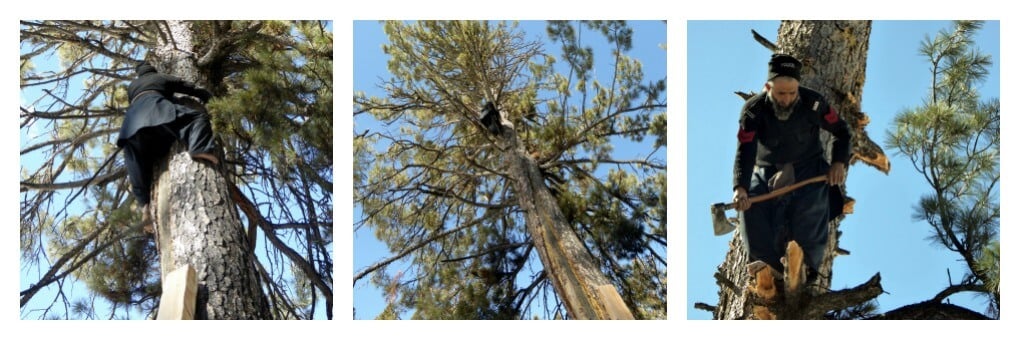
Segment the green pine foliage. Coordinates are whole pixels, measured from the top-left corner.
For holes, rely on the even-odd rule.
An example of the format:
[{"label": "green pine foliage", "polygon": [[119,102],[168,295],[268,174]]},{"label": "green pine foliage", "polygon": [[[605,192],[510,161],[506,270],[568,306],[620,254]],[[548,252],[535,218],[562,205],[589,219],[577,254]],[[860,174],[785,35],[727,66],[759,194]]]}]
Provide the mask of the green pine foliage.
[{"label": "green pine foliage", "polygon": [[[369,228],[394,256],[370,267],[356,268],[355,285],[371,284],[382,290],[389,304],[377,318],[450,319],[553,319],[566,314],[547,277],[532,242],[500,147],[479,121],[482,102],[495,101],[513,124],[517,136],[542,169],[544,181],[567,220],[638,319],[664,319],[666,307],[666,201],[665,152],[666,122],[665,78],[647,80],[640,61],[630,56],[633,32],[628,22],[548,22],[548,42],[535,40],[535,32],[523,32],[517,22],[448,21],[382,22],[389,41],[381,47],[388,56],[389,75],[378,84],[356,84],[355,99],[354,182],[355,228]],[[643,143],[642,155],[620,154],[613,145],[621,141],[640,142],[654,136],[655,143]],[[599,53],[591,45],[596,40],[607,41],[610,51]],[[612,76],[596,78],[596,61],[615,67],[598,70]],[[369,86],[384,89],[384,96],[365,95]]]},{"label": "green pine foliage", "polygon": [[928,59],[931,76],[931,92],[921,106],[907,110],[896,116],[894,130],[888,132],[887,144],[909,158],[918,172],[922,174],[932,190],[921,198],[913,216],[918,220],[927,222],[932,228],[932,242],[961,255],[970,273],[959,282],[951,282],[953,286],[970,287],[988,297],[990,314],[997,317],[999,302],[998,244],[1000,207],[998,203],[1000,142],[999,132],[1000,112],[998,99],[982,100],[977,86],[986,78],[992,57],[981,52],[971,38],[983,26],[981,21],[957,21],[952,31],[941,31],[933,38],[925,39],[919,51]]}]

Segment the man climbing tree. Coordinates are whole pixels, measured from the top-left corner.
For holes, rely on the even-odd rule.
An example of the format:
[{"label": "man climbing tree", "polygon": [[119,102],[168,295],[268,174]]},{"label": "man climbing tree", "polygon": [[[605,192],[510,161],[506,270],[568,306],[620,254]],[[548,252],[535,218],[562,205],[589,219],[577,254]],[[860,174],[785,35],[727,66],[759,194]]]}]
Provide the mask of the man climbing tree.
[{"label": "man climbing tree", "polygon": [[[842,184],[846,176],[846,169],[850,156],[850,135],[846,124],[820,93],[799,85],[801,62],[790,55],[775,54],[768,63],[768,77],[764,92],[749,98],[742,109],[734,173],[734,201],[737,210],[743,212],[740,226],[754,273],[767,269],[764,264],[780,273],[784,267],[780,259],[786,251],[788,241],[795,241],[805,252],[807,269],[806,282],[815,284],[828,239],[827,225],[830,220],[830,187]],[[748,199],[749,195],[762,195],[822,174],[827,175],[826,182],[808,184],[778,198],[753,204]],[[819,137],[822,128],[836,136],[832,146],[832,165],[823,156],[824,146]],[[785,268],[789,271],[799,273],[801,268]],[[784,263],[787,267],[800,264],[799,260],[796,264]],[[842,201],[837,199],[836,206],[841,207]]]},{"label": "man climbing tree", "polygon": [[[752,178],[756,176],[761,192],[767,192],[770,183],[773,187],[789,185],[786,189],[798,187],[809,174],[829,184],[814,184],[823,191],[814,201],[834,203],[826,198],[837,190],[842,194],[846,168],[837,167],[831,177],[829,163],[846,162],[841,167],[860,161],[888,172],[888,162],[880,148],[870,140],[864,128],[868,120],[859,107],[871,24],[867,21],[781,21],[776,44],[754,32],[750,35],[769,51],[797,57],[795,61],[783,57],[773,61],[769,78],[779,78],[758,95],[737,92],[748,106],[760,105],[762,109],[745,111],[754,113],[752,121],[754,136],[749,129],[738,135],[745,143],[756,137],[760,143],[742,144],[740,153],[755,153],[742,171],[737,160],[733,185],[738,205],[748,206],[738,186],[752,186]],[[878,274],[859,286],[837,291],[829,291],[833,260],[837,254],[847,254],[839,246],[839,223],[854,201],[847,197],[844,205],[831,207],[824,203],[820,208],[830,210],[821,214],[821,235],[810,235],[805,242],[821,246],[804,253],[801,245],[795,243],[776,245],[781,240],[796,239],[797,230],[785,235],[783,228],[776,228],[777,233],[763,232],[761,246],[746,246],[746,242],[758,242],[743,233],[757,233],[754,217],[748,219],[729,243],[730,248],[713,278],[720,288],[718,305],[696,303],[694,307],[711,311],[715,319],[818,319],[833,311],[855,306],[872,299],[882,292]],[[767,165],[787,163],[791,159],[817,154],[821,161],[810,164],[792,164],[789,170],[795,174],[772,178],[752,171],[757,158],[771,159]],[[801,107],[815,123],[799,124],[792,109],[786,119],[783,107],[772,107],[770,95],[779,103],[785,86],[788,96],[796,93],[800,100],[793,108]],[[780,137],[784,145],[802,143],[803,150],[781,150],[794,155],[770,154],[763,157],[757,144],[780,145]],[[783,265],[785,254],[805,256],[806,266]],[[769,130],[800,126],[802,133],[784,136]],[[787,206],[799,199],[796,193],[767,204]],[[807,279],[804,267],[811,268],[818,273],[813,275],[811,285],[799,285]],[[793,210],[775,214],[774,218],[800,218]],[[769,268],[778,264],[787,269],[784,273]],[[805,95],[804,87],[820,94]],[[845,122],[846,129],[835,127],[841,120]],[[792,95],[779,105],[795,101]],[[769,223],[779,226],[786,222],[781,220]],[[799,256],[789,256],[786,262],[792,262]],[[769,265],[761,257],[767,252]],[[763,261],[753,266],[747,265],[757,260]],[[822,143],[811,144],[819,137]],[[810,148],[821,144],[821,150]],[[780,173],[782,167],[771,170]],[[779,77],[786,72],[788,79]],[[847,141],[837,140],[849,136]]]},{"label": "man climbing tree", "polygon": [[[665,317],[666,178],[664,161],[666,114],[664,50],[654,44],[664,38],[664,23],[646,21],[639,26],[623,21],[549,22],[422,21],[411,23],[392,21],[379,24],[388,37],[382,44],[389,72],[378,75],[384,84],[358,84],[370,92],[355,95],[355,229],[386,244],[393,255],[360,264],[353,278],[356,290],[367,281],[385,291],[386,308],[368,317],[435,319],[519,319],[524,318],[617,319],[657,319]],[[367,243],[355,243],[356,264]],[[533,40],[534,32],[547,32],[549,39]],[[366,315],[356,298],[357,317]],[[639,52],[657,62],[636,59]],[[551,46],[563,54],[549,53]]]},{"label": "man climbing tree", "polygon": [[[22,155],[21,199],[22,319],[153,319],[162,305],[162,284],[170,272],[189,266],[195,268],[195,319],[324,319],[332,317],[332,158],[332,33],[329,21],[49,21],[21,20]],[[134,195],[148,196],[155,237],[142,233],[142,220],[132,207],[144,201]],[[143,174],[152,171],[151,191],[141,176],[128,175],[128,168]],[[117,141],[126,147],[125,164],[119,164]],[[163,157],[157,157],[167,144],[177,144]],[[135,70],[144,59],[160,70],[147,65]],[[155,169],[146,164],[157,158]],[[217,131],[213,147],[211,131]]]},{"label": "man climbing tree", "polygon": [[165,156],[174,142],[178,140],[186,144],[192,158],[206,160],[215,166],[219,163],[218,159],[213,153],[215,149],[208,114],[176,102],[173,93],[181,93],[195,96],[205,103],[212,97],[212,93],[180,78],[158,73],[154,66],[144,61],[136,67],[137,78],[128,87],[127,94],[131,99],[117,141],[117,145],[124,148],[125,163],[132,188],[132,192],[141,208],[144,222],[150,220],[149,202],[151,186],[153,182],[153,168],[157,162]]}]

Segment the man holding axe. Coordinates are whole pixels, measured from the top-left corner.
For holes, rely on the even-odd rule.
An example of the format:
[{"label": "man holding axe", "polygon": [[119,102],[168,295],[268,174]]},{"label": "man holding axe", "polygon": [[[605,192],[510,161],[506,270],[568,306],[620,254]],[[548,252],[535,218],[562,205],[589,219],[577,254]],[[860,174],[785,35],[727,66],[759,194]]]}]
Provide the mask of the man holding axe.
[{"label": "man holding axe", "polygon": [[[764,91],[748,99],[742,109],[737,137],[739,141],[734,168],[734,184],[733,207],[744,214],[739,226],[751,261],[761,261],[782,273],[781,258],[785,252],[787,241],[793,240],[803,249],[807,270],[807,283],[817,280],[817,270],[822,261],[828,238],[827,224],[830,219],[830,186],[842,185],[846,176],[846,166],[850,158],[850,133],[846,124],[820,93],[799,85],[801,62],[789,55],[775,53],[769,62],[767,83]],[[831,166],[824,156],[824,147],[819,137],[821,128],[834,135]],[[842,211],[836,211],[831,215],[838,216]]]}]

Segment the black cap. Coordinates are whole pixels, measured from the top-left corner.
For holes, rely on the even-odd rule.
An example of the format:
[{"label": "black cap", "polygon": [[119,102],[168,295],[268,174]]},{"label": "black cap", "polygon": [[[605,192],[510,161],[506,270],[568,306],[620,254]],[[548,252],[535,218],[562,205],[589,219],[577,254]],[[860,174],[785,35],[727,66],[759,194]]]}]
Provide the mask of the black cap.
[{"label": "black cap", "polygon": [[136,74],[137,76],[141,76],[147,73],[157,72],[155,67],[150,64],[144,61],[142,62],[136,66]]},{"label": "black cap", "polygon": [[771,80],[778,76],[788,76],[798,80],[800,80],[800,71],[802,64],[797,59],[790,55],[784,54],[773,54],[769,62],[768,76],[767,80]]}]

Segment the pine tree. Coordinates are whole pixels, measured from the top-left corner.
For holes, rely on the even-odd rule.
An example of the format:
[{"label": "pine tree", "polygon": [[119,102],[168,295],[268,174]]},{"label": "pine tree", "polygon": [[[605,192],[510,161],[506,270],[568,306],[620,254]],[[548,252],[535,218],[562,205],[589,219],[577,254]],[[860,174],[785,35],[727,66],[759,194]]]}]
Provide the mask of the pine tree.
[{"label": "pine tree", "polygon": [[[533,317],[586,319],[622,317],[665,318],[666,181],[664,161],[651,157],[624,159],[613,153],[612,142],[619,140],[641,141],[646,137],[655,137],[649,156],[665,146],[665,78],[645,83],[640,62],[628,56],[634,33],[626,22],[549,22],[547,31],[552,42],[561,45],[561,58],[545,52],[546,44],[529,40],[514,22],[423,21],[414,23],[384,22],[391,79],[384,79],[385,97],[355,96],[355,123],[367,125],[366,131],[355,133],[355,178],[356,228],[370,228],[394,255],[355,273],[354,284],[366,277],[386,293],[390,304],[378,318],[395,318],[413,309],[412,319],[516,319]],[[609,84],[595,78],[595,50],[586,44],[581,33],[608,38],[613,60]],[[485,103],[495,103],[496,124],[484,125],[481,113]],[[626,304],[624,310],[609,310],[614,295]],[[407,261],[410,269],[387,270],[394,261]]]},{"label": "pine tree", "polygon": [[977,292],[988,297],[988,313],[997,319],[999,312],[999,212],[998,193],[1000,176],[999,99],[983,100],[976,87],[987,77],[992,58],[978,49],[972,38],[983,26],[981,21],[956,21],[953,31],[940,31],[934,38],[926,37],[919,52],[928,59],[931,76],[930,93],[921,106],[902,112],[895,117],[895,127],[888,132],[887,145],[910,159],[914,167],[926,180],[933,192],[922,197],[916,207],[915,218],[931,225],[933,242],[960,255],[970,272],[934,296],[927,304],[939,304],[951,295],[961,292]]},{"label": "pine tree", "polygon": [[[312,318],[321,302],[331,319],[332,301],[332,111],[332,35],[323,22],[230,21],[21,21],[22,151],[21,249],[23,274],[35,266],[49,267],[36,284],[22,290],[22,317],[57,318],[129,318],[138,312],[151,318],[158,307],[160,275],[188,262],[199,269],[198,318]],[[174,153],[166,158],[153,192],[157,239],[143,232],[113,139],[127,105],[126,86],[134,76],[134,65],[144,58],[154,62],[161,71],[194,81],[216,94],[208,106],[218,146],[223,147],[219,169],[192,162],[186,154]],[[85,283],[89,297],[70,295],[70,306],[51,308],[55,301],[33,301],[34,295],[45,288],[64,295],[67,281]],[[111,305],[110,311],[93,309],[97,298]],[[59,57],[59,65],[49,65],[52,55]]]}]

